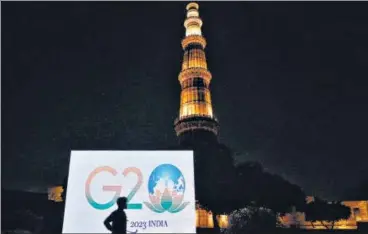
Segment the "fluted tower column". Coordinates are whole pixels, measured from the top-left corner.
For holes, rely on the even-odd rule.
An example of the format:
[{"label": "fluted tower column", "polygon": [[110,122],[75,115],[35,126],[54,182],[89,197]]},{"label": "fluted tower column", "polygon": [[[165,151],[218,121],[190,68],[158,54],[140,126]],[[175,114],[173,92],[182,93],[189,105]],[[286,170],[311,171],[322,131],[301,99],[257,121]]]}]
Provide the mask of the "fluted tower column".
[{"label": "fluted tower column", "polygon": [[185,37],[181,42],[184,53],[182,64],[182,68],[178,78],[181,86],[181,92],[179,116],[175,121],[175,131],[181,142],[189,140],[195,140],[200,137],[202,142],[206,138],[217,139],[218,130],[219,126],[213,112],[213,108],[211,100],[210,85],[212,76],[208,69],[205,52],[206,41],[202,34],[201,28],[203,23],[199,15],[199,4],[191,2],[186,6],[187,11],[186,18],[184,22],[185,32]]}]

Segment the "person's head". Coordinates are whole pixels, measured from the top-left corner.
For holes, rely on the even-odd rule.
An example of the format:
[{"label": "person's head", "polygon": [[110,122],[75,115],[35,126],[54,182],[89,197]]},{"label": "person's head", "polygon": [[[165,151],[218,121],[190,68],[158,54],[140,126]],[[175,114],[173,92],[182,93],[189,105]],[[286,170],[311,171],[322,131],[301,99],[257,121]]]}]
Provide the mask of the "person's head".
[{"label": "person's head", "polygon": [[117,199],[117,203],[118,209],[126,209],[127,207],[127,198],[125,197],[121,197]]}]

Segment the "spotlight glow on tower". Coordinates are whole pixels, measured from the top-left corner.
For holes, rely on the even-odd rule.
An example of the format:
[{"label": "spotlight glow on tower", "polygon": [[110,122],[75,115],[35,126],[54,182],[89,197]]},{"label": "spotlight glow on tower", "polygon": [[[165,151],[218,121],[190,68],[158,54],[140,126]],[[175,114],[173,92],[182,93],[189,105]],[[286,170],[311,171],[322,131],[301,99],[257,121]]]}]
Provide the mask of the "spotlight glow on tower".
[{"label": "spotlight glow on tower", "polygon": [[184,53],[182,64],[182,69],[179,75],[179,80],[181,87],[181,93],[179,117],[175,120],[175,130],[177,135],[180,136],[185,135],[185,133],[191,133],[200,131],[209,132],[213,135],[217,136],[218,132],[218,122],[214,115],[212,106],[210,88],[209,88],[212,76],[208,70],[206,56],[204,50],[206,46],[206,41],[202,34],[201,26],[204,24],[199,16],[199,4],[191,2],[187,5],[186,9],[187,11],[184,23],[185,30],[185,37],[181,42]]}]

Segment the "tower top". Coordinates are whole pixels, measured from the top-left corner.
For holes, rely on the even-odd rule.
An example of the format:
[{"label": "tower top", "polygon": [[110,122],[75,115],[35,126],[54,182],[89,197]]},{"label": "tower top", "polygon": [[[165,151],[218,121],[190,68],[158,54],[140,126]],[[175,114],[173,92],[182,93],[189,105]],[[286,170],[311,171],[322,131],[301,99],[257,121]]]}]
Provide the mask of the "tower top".
[{"label": "tower top", "polygon": [[188,4],[187,4],[186,8],[188,11],[192,9],[194,9],[198,10],[199,9],[199,5],[197,3],[193,2],[192,2]]},{"label": "tower top", "polygon": [[199,5],[193,1],[186,6],[187,11],[186,15],[186,19],[184,23],[184,27],[186,28],[186,36],[190,36],[195,35],[200,36],[202,35],[201,28],[203,23],[200,17],[199,18],[199,13],[198,8],[199,10]]}]

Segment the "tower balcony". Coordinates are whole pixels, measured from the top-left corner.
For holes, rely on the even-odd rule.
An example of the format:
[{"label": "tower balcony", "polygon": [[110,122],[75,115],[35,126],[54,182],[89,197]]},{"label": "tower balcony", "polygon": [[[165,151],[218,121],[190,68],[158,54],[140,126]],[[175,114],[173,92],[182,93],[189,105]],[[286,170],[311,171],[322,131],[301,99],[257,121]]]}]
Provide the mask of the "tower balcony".
[{"label": "tower balcony", "polygon": [[190,44],[200,44],[203,48],[203,49],[205,48],[207,43],[206,42],[205,38],[203,36],[195,35],[189,35],[191,36],[187,36],[182,40],[181,45],[182,43],[182,48],[184,49]]},{"label": "tower balcony", "polygon": [[178,77],[179,82],[181,83],[186,79],[194,78],[196,77],[200,77],[202,78],[209,84],[212,78],[212,76],[211,74],[207,69],[195,67],[196,68],[188,68],[180,72],[180,73]]},{"label": "tower balcony", "polygon": [[174,121],[175,129],[177,136],[189,131],[193,132],[196,131],[206,131],[211,132],[215,135],[218,135],[219,130],[219,126],[218,122],[216,118],[203,117],[192,115],[194,116],[190,116],[183,118],[178,118]]}]

